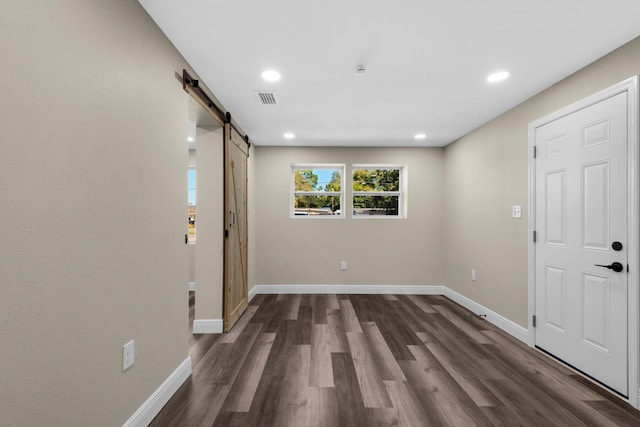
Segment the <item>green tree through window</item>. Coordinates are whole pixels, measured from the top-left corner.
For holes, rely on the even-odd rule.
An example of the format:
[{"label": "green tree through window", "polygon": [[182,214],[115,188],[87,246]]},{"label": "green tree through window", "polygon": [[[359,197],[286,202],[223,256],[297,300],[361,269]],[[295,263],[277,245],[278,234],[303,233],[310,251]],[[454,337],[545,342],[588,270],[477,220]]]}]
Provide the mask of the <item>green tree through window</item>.
[{"label": "green tree through window", "polygon": [[294,215],[335,215],[340,214],[340,210],[342,193],[342,187],[343,167],[318,166],[310,168],[294,167]]},{"label": "green tree through window", "polygon": [[399,216],[399,211],[401,191],[400,178],[401,180],[401,168],[372,168],[354,167],[352,175],[353,195],[353,211],[354,216],[365,215],[384,215]]}]

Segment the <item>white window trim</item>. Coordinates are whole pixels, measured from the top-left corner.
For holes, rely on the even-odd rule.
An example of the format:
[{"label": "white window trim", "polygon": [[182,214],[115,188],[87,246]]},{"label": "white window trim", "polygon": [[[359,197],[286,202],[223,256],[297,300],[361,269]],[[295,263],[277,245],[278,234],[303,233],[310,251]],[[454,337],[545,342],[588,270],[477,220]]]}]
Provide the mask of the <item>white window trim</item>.
[{"label": "white window trim", "polygon": [[[289,203],[290,209],[289,216],[293,219],[345,219],[345,202],[347,201],[345,191],[345,177],[347,172],[346,164],[334,163],[311,163],[309,164],[292,164],[290,171],[290,199]],[[341,169],[341,192],[314,191],[295,191],[295,169],[321,169],[330,170]],[[320,196],[339,196],[341,202],[340,215],[295,215],[295,197],[305,195]]]},{"label": "white window trim", "polygon": [[[375,163],[371,164],[352,164],[349,172],[350,182],[350,194],[349,201],[351,213],[353,209],[353,198],[357,196],[398,196],[398,215],[362,215],[358,216],[351,214],[351,218],[355,220],[388,220],[407,219],[407,212],[408,166],[400,164],[380,164]],[[400,191],[353,191],[353,170],[394,170],[399,168],[399,183]]]}]

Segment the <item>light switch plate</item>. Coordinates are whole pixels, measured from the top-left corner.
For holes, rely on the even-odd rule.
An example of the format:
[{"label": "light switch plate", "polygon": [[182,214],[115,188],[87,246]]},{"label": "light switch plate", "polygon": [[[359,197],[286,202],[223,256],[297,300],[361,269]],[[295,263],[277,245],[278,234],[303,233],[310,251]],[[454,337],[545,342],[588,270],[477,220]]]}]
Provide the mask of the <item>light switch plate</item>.
[{"label": "light switch plate", "polygon": [[123,347],[122,361],[123,363],[122,369],[125,371],[131,367],[134,363],[135,358],[134,347],[134,340],[129,341],[131,342],[126,343]]},{"label": "light switch plate", "polygon": [[512,218],[517,219],[518,219],[522,218],[522,206],[520,205],[516,205],[512,206]]}]

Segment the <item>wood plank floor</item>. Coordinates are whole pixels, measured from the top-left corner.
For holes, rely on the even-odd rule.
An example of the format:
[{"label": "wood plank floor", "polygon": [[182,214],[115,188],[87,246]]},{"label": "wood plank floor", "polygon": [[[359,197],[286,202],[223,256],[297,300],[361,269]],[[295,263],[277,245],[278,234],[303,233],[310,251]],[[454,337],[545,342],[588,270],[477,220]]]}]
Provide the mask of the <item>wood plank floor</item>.
[{"label": "wood plank floor", "polygon": [[230,334],[193,335],[190,351],[193,365],[193,374],[152,422],[152,426],[504,426],[640,426],[640,414],[629,405],[537,351],[529,348],[482,319],[444,297],[437,296],[343,295],[257,295]]}]

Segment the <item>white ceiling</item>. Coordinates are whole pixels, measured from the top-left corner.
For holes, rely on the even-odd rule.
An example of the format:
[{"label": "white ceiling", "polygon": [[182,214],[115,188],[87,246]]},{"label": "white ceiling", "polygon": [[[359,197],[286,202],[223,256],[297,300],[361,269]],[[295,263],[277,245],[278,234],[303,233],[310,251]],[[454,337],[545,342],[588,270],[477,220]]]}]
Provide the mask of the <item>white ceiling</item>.
[{"label": "white ceiling", "polygon": [[[640,35],[640,0],[330,0],[138,0],[256,145],[401,146],[444,146],[634,38]],[[275,91],[278,102],[276,106],[261,105],[254,91]],[[487,75],[498,70],[508,70],[512,76],[502,83],[488,84]],[[264,69],[277,69],[283,78],[274,84],[260,78]],[[366,67],[365,76],[356,76],[355,69],[360,63]],[[426,140],[414,141],[413,135],[422,132],[429,134]],[[293,132],[297,137],[291,142],[282,138],[284,132]]]}]

